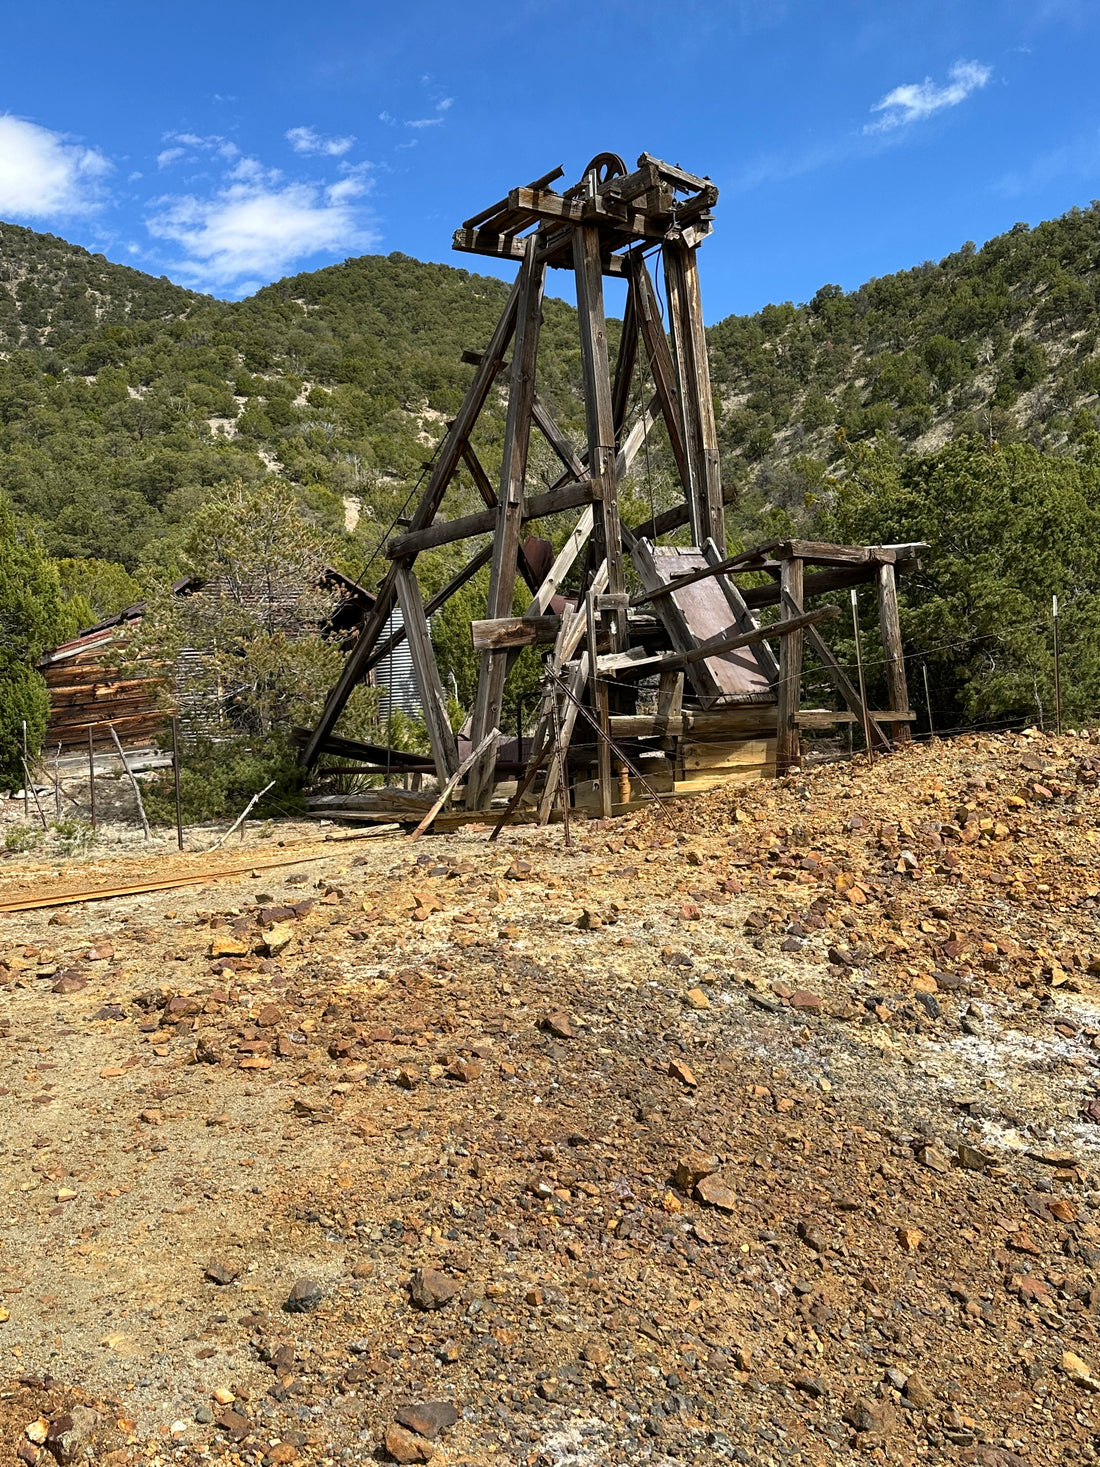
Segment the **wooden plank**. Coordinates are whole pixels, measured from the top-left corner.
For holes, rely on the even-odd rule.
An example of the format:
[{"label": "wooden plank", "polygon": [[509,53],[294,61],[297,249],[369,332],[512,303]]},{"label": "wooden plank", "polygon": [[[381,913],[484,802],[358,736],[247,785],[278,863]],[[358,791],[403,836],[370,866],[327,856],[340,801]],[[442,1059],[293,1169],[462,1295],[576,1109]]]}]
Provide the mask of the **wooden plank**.
[{"label": "wooden plank", "polygon": [[[505,208],[508,203],[507,197],[481,211],[463,222],[462,229],[475,229],[485,221]],[[532,190],[540,190],[547,189],[551,184],[564,175],[564,168],[559,165],[530,183],[526,187]]]},{"label": "wooden plank", "polygon": [[[321,752],[374,765],[388,766],[397,772],[416,769],[423,765],[425,756],[418,753],[387,748],[383,746],[330,734],[325,738]],[[304,744],[310,735],[308,730],[296,729],[291,732],[296,741]]]},{"label": "wooden plank", "polygon": [[[872,737],[883,751],[891,751],[891,743],[878,721],[870,714],[865,715],[863,703],[857,691],[824,640],[813,628],[808,628],[805,634],[821,663],[826,674],[862,726],[866,715],[869,721]],[[783,604],[789,612],[796,615],[801,605],[797,597],[785,586]]]},{"label": "wooden plank", "polygon": [[709,639],[685,653],[646,654],[644,649],[636,648],[624,653],[612,653],[598,659],[601,671],[638,676],[646,676],[671,668],[689,668],[698,661],[719,655],[724,652],[751,645],[756,641],[767,636],[786,638],[800,634],[805,627],[840,614],[836,606],[829,606],[780,621],[767,628],[747,633],[731,633]]},{"label": "wooden plank", "polygon": [[[490,390],[515,330],[522,281],[518,277],[509,294],[504,310],[461,406],[441,447],[433,471],[411,523],[413,532],[425,528],[435,517],[471,432]],[[313,734],[302,750],[299,761],[308,769],[315,762],[324,738],[332,731],[352,691],[363,676],[373,648],[382,635],[396,598],[396,567],[391,565],[380,586],[375,604],[365,622],[336,683],[330,691]]]},{"label": "wooden plank", "polygon": [[[519,279],[520,297],[511,370],[500,489],[487,607],[488,618],[510,615],[524,512],[524,493],[536,383],[536,371],[546,267],[538,261],[536,240],[529,239]],[[490,728],[500,724],[504,684],[507,668],[507,652],[483,652],[470,732],[473,743],[480,746]],[[494,740],[475,761],[467,777],[466,808],[479,809],[489,804],[497,748]]]},{"label": "wooden plank", "polygon": [[459,252],[474,253],[482,255],[522,260],[524,253],[524,242],[512,236],[503,236],[484,231],[461,229],[455,231],[452,237],[452,249]]},{"label": "wooden plank", "polygon": [[466,775],[472,765],[500,735],[500,728],[494,727],[479,745],[474,747],[442,787],[436,800],[416,827],[406,838],[416,839],[425,832],[442,809],[462,778]]},{"label": "wooden plank", "polygon": [[[549,818],[559,782],[561,769],[578,715],[578,706],[588,675],[588,655],[587,650],[576,663],[570,661],[586,636],[586,615],[582,609],[563,614],[561,629],[551,663],[551,670],[560,677],[568,669],[566,684],[572,696],[566,698],[564,711],[561,718],[561,743],[553,752],[547,771],[543,794],[539,806],[539,823],[544,825]],[[606,587],[607,568],[605,562],[597,569],[591,588],[598,594]],[[550,699],[559,696],[556,686],[551,681],[546,694],[546,727],[550,727]]]},{"label": "wooden plank", "polygon": [[[870,581],[876,576],[877,569],[873,562],[833,568],[809,574],[804,576],[804,598],[808,600],[815,596],[828,594]],[[781,600],[781,589],[778,579],[770,585],[746,588],[742,592],[747,608],[754,609],[779,604]],[[765,569],[770,573],[778,573],[780,563],[770,562],[762,567],[752,566],[745,567],[746,571]]]},{"label": "wooden plank", "polygon": [[[724,596],[735,625],[742,631],[757,629],[758,623],[749,610],[739,589],[725,574],[719,574],[717,583]],[[752,649],[758,665],[769,683],[777,684],[780,673],[779,664],[768,642],[753,643]],[[726,566],[729,558],[723,560],[715,541],[708,537],[700,548],[711,570],[720,570]],[[733,558],[735,564],[740,557]]]},{"label": "wooden plank", "polygon": [[612,418],[616,435],[616,443],[620,441],[627,415],[636,360],[639,331],[636,302],[636,292],[633,282],[628,288],[612,391]]},{"label": "wooden plank", "polygon": [[715,770],[765,764],[774,761],[776,739],[767,737],[725,742],[700,743],[690,740],[684,740],[681,745],[680,760],[685,773],[694,770]]},{"label": "wooden plank", "polygon": [[853,547],[824,542],[790,540],[777,542],[769,548],[774,559],[778,560],[793,557],[800,559],[809,564],[832,565],[894,564],[897,557],[896,549],[882,546],[869,546]]},{"label": "wooden plank", "polygon": [[610,818],[613,805],[612,774],[609,721],[609,699],[607,682],[599,673],[597,651],[598,646],[597,631],[596,592],[590,590],[586,599],[586,619],[590,677],[590,695],[594,716],[603,737],[597,737],[597,775],[599,782],[601,818]]},{"label": "wooden plank", "polygon": [[[676,652],[685,655],[695,651],[699,645],[689,628],[684,612],[672,596],[663,596],[655,601],[655,607]],[[644,590],[654,592],[667,584],[657,569],[649,541],[637,539],[631,549],[632,561]],[[714,673],[706,664],[705,659],[696,659],[688,665],[692,683],[702,698],[711,699],[720,696],[723,690]]]},{"label": "wooden plank", "polygon": [[580,519],[558,554],[549,572],[525,613],[525,618],[544,614],[591,535],[594,524],[594,511],[590,504],[584,511]]},{"label": "wooden plank", "polygon": [[[425,616],[429,618],[439,609],[481,569],[489,562],[492,554],[492,545],[484,545],[477,553],[446,585],[429,600],[424,609]],[[384,641],[376,644],[364,668],[364,675],[390,655],[395,648],[405,641],[405,630],[403,626],[394,631]]]},{"label": "wooden plank", "polygon": [[625,589],[616,477],[616,441],[605,321],[599,229],[588,223],[575,230],[573,244],[578,313],[584,381],[589,472],[593,483],[596,506],[594,546],[596,560],[607,560],[609,592],[620,595]]},{"label": "wooden plank", "polygon": [[588,476],[586,467],[577,454],[569,440],[556,424],[552,416],[540,399],[536,395],[533,407],[534,422],[565,467],[578,481]]},{"label": "wooden plank", "polygon": [[[908,696],[905,663],[901,637],[895,569],[892,564],[882,563],[878,566],[877,587],[881,634],[885,658],[885,674],[891,709],[908,710]],[[912,736],[906,722],[899,718],[892,721],[891,735],[895,744],[908,744],[912,742]]]},{"label": "wooden plank", "polygon": [[[386,548],[386,555],[394,561],[411,559],[423,551],[479,535],[493,533],[499,529],[500,511],[487,509],[446,521],[439,521],[421,530],[411,530],[393,539]],[[523,501],[520,510],[520,523],[541,518],[592,503],[594,486],[587,479],[535,495]]]},{"label": "wooden plank", "polygon": [[553,644],[560,628],[561,618],[556,615],[537,616],[508,617],[475,621],[471,623],[472,647],[478,651],[521,648],[527,646]]},{"label": "wooden plank", "polygon": [[[686,496],[690,497],[692,480],[685,443],[683,420],[676,392],[676,371],[662,321],[654,287],[646,264],[640,253],[632,253],[628,258],[628,267],[631,273],[632,292],[636,297],[639,326],[669,438],[671,449]],[[641,529],[646,539],[656,537]]]},{"label": "wooden plank", "polygon": [[[803,635],[800,631],[782,641],[780,651],[780,671],[777,692],[778,701],[776,766],[778,775],[783,776],[800,764],[800,742],[796,716],[800,708],[803,649]],[[781,582],[785,603],[797,604],[801,611],[803,600],[803,564],[799,558],[784,560],[781,570]]]},{"label": "wooden plank", "polygon": [[459,764],[456,741],[450,724],[445,697],[429,633],[419,586],[411,567],[403,564],[398,566],[396,593],[406,633],[406,638],[417,679],[434,762],[441,786],[448,781]]},{"label": "wooden plank", "polygon": [[[486,505],[494,509],[497,502],[495,492],[478,456],[471,443],[467,442],[463,451],[463,459]],[[517,566],[532,593],[537,589],[537,577],[531,567],[521,545],[518,554]]]}]

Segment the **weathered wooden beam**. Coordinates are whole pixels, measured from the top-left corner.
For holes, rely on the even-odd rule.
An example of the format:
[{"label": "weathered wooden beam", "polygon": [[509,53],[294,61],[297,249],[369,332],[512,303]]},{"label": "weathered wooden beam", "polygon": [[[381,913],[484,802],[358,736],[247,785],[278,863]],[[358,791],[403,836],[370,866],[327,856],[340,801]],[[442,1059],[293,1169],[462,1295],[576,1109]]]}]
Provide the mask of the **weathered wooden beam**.
[{"label": "weathered wooden beam", "polygon": [[[907,710],[909,701],[904,657],[901,636],[895,569],[893,564],[879,563],[877,574],[877,585],[880,626],[885,659],[885,676],[892,710]],[[908,744],[912,742],[912,734],[905,721],[897,719],[892,722],[891,735],[895,744]]]},{"label": "weathered wooden beam", "polygon": [[406,564],[397,566],[396,590],[410,654],[417,678],[432,754],[440,784],[446,784],[458,766],[457,744],[449,721],[446,700],[428,631],[427,620],[418,583],[411,567]]},{"label": "weathered wooden beam", "polygon": [[804,628],[839,614],[839,608],[828,606],[780,621],[767,628],[745,633],[725,633],[699,643],[689,651],[649,655],[641,649],[609,654],[598,659],[599,671],[645,677],[669,669],[688,668],[707,658],[752,645],[756,642],[772,636],[782,638],[784,643],[792,637],[798,637]]},{"label": "weathered wooden beam", "polygon": [[[869,726],[873,740],[886,752],[891,750],[891,743],[875,716],[865,711],[864,704],[858,692],[824,640],[813,628],[808,628],[805,634],[822,665],[823,669],[862,727]],[[786,609],[793,614],[801,610],[801,602],[789,588],[784,587],[783,602]]]},{"label": "weathered wooden beam", "polygon": [[708,536],[724,547],[725,541],[719,457],[695,253],[680,243],[667,243],[663,250],[670,333],[689,472],[688,496],[693,542],[699,546]]},{"label": "weathered wooden beam", "polygon": [[513,236],[503,236],[472,229],[459,229],[454,232],[452,239],[452,247],[454,251],[522,260],[524,252],[524,242]]},{"label": "weathered wooden beam", "polygon": [[639,329],[638,324],[635,287],[632,282],[628,288],[612,391],[612,417],[616,435],[616,442],[620,443],[629,407],[631,389],[637,355]]},{"label": "weathered wooden beam", "polygon": [[553,644],[560,630],[561,618],[556,615],[528,615],[521,617],[507,617],[472,621],[471,626],[472,647],[477,651],[521,648],[527,646]]},{"label": "weathered wooden beam", "polygon": [[[471,443],[467,442],[463,451],[463,459],[486,505],[495,509],[497,499],[490,480]],[[537,578],[521,546],[518,552],[518,568],[529,588],[533,593],[537,588]]]},{"label": "weathered wooden beam", "polygon": [[586,467],[563,432],[559,428],[543,402],[536,396],[533,407],[534,422],[566,469],[578,480],[586,478]]},{"label": "weathered wooden beam", "polygon": [[[423,530],[411,531],[392,540],[387,547],[386,555],[393,560],[406,560],[428,549],[495,531],[498,524],[499,510],[484,510],[448,521],[439,521]],[[587,480],[571,483],[560,489],[547,491],[524,500],[521,511],[521,522],[538,519],[591,503],[593,499],[592,483]]]},{"label": "weathered wooden beam", "polygon": [[[462,223],[463,230],[475,230],[486,221],[508,207],[508,198],[507,197],[489,206]],[[530,183],[527,187],[532,190],[540,190],[548,188],[551,184],[564,175],[564,168],[560,165]]]},{"label": "weathered wooden beam", "polygon": [[882,546],[847,546],[829,543],[798,540],[776,541],[766,547],[774,561],[794,557],[808,564],[816,564],[829,566],[894,564],[897,558],[897,552],[894,548]]},{"label": "weathered wooden beam", "polygon": [[647,355],[655,388],[668,433],[671,449],[686,496],[690,497],[692,482],[684,436],[684,425],[676,390],[676,371],[662,321],[654,287],[646,263],[640,252],[632,252],[627,258],[631,275],[632,293],[636,298],[639,327]]},{"label": "weathered wooden beam", "polygon": [[[485,545],[477,553],[448,583],[427,602],[424,608],[425,617],[429,618],[438,610],[481,569],[490,561],[493,546]],[[364,668],[364,675],[385,659],[405,640],[406,634],[402,625],[381,642],[376,644]]]},{"label": "weathered wooden beam", "polygon": [[601,817],[607,819],[611,817],[613,806],[612,774],[609,719],[609,698],[607,680],[600,675],[598,664],[597,613],[597,594],[590,590],[585,604],[589,671],[590,699],[598,729],[604,736],[597,739],[597,775],[599,784]]},{"label": "weathered wooden beam", "polygon": [[599,229],[587,223],[574,231],[573,248],[584,384],[589,469],[596,504],[594,546],[596,558],[606,560],[608,571],[608,590],[615,595],[625,591],[616,476],[616,436],[613,413],[604,306]]},{"label": "weathered wooden beam", "polygon": [[525,618],[544,614],[591,535],[594,523],[594,512],[590,504],[585,509],[576,526],[570,534],[525,613]]},{"label": "weathered wooden beam", "polygon": [[[524,491],[536,388],[536,371],[546,267],[538,261],[537,242],[533,237],[527,241],[524,263],[519,276],[520,294],[510,382],[499,497],[487,607],[489,618],[503,616],[511,611],[524,511]],[[481,746],[489,730],[500,724],[507,652],[482,652],[478,686],[472,716],[471,737],[474,744]],[[492,740],[471,766],[467,780],[466,804],[469,809],[481,808],[489,803],[496,757],[496,742]]]},{"label": "weathered wooden beam", "polygon": [[[776,756],[777,776],[781,777],[800,764],[800,743],[797,716],[800,708],[803,649],[803,635],[800,628],[781,642],[779,680],[777,686],[777,702],[778,706]],[[800,558],[785,559],[781,568],[781,584],[784,601],[788,606],[795,605],[800,609],[793,616],[801,616],[803,601],[803,564]]]},{"label": "weathered wooden beam", "polygon": [[[421,530],[433,520],[461,457],[463,449],[487,397],[515,330],[521,283],[518,278],[510,291],[504,310],[461,406],[442,444],[427,486],[411,521],[411,531]],[[367,662],[384,629],[396,599],[396,569],[392,565],[381,583],[375,604],[365,622],[337,681],[331,689],[313,734],[302,749],[299,761],[308,769],[315,762],[324,738],[332,731],[352,691],[364,674]]]},{"label": "weathered wooden beam", "polygon": [[[874,563],[858,564],[832,568],[804,576],[804,598],[827,594],[871,581],[875,578],[877,567]],[[742,594],[747,606],[751,609],[780,604],[782,598],[779,580],[768,585],[744,588]],[[750,565],[742,568],[745,572],[766,569],[771,573],[778,574],[782,562],[772,562],[763,567]]]}]

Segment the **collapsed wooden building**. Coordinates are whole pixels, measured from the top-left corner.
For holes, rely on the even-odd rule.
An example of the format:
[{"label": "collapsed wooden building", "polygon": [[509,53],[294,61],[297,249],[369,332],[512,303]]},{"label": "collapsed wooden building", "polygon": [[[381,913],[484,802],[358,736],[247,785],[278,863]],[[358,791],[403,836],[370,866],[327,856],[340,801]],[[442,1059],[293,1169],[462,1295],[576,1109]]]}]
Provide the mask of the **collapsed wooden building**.
[{"label": "collapsed wooden building", "polygon": [[[726,781],[785,773],[800,762],[800,735],[807,729],[857,719],[880,749],[908,738],[909,711],[897,609],[896,573],[912,564],[917,546],[853,547],[789,540],[728,555],[718,446],[699,285],[697,249],[710,233],[717,190],[712,183],[644,153],[631,173],[615,155],[601,153],[563,193],[551,188],[564,171],[556,169],[466,220],[453,238],[456,250],[518,261],[518,275],[485,351],[466,353],[475,375],[437,453],[429,480],[410,520],[386,544],[390,566],[317,726],[303,739],[302,762],[311,769],[329,754],[371,772],[423,768],[408,755],[339,738],[334,731],[352,689],[406,636],[422,697],[434,771],[441,788],[455,790],[463,777],[467,813],[527,799],[546,820],[555,801],[592,805],[606,815],[647,793],[690,792]],[[574,272],[588,447],[581,453],[559,427],[536,390],[543,291],[550,267]],[[877,585],[889,710],[874,715],[816,628],[838,611],[810,600],[864,582]],[[470,625],[481,666],[472,714],[460,735],[453,734],[426,618],[488,565],[486,615]],[[663,422],[684,500],[631,528],[620,519],[618,490],[657,420]],[[503,735],[505,678],[521,647],[547,647],[542,698],[531,739]],[[507,413],[499,488],[495,489],[472,441],[475,428],[498,379],[507,382]],[[426,605],[416,575],[420,553],[460,541],[473,541],[468,562]],[[840,710],[801,708],[802,663],[807,642],[844,705]],[[550,564],[535,566],[525,536],[534,522],[571,512],[577,517]],[[560,460],[561,475],[545,492],[531,492],[526,469],[535,428]],[[626,304],[617,359],[611,364],[604,304],[604,277],[626,281]],[[486,505],[477,513],[443,517],[447,491],[464,466]],[[636,365],[646,368],[654,390],[640,412],[630,415]],[[668,321],[664,321],[648,258],[656,251],[663,267]],[[521,616],[512,614],[518,577],[526,583],[530,600]],[[384,793],[360,802],[361,813],[387,813]],[[690,546],[661,545],[661,538],[687,528]],[[756,613],[774,606],[779,617],[763,627]],[[404,627],[386,632],[396,606]]]}]

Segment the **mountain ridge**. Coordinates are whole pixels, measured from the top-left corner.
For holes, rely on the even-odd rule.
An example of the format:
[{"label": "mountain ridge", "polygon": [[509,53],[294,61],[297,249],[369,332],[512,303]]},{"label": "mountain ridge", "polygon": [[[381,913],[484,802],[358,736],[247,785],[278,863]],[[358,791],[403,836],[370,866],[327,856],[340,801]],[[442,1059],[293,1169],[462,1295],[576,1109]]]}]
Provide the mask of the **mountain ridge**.
[{"label": "mountain ridge", "polygon": [[[400,252],[363,256],[273,282],[241,302],[220,302],[19,225],[0,224],[0,488],[57,554],[170,564],[180,525],[200,497],[228,479],[281,471],[337,536],[353,521],[357,548],[372,548],[415,484],[470,378],[462,350],[481,346],[493,328],[507,291],[506,282],[458,267],[420,262]],[[850,445],[882,435],[924,453],[961,434],[1061,450],[1097,427],[1100,386],[1100,204],[1031,227],[1020,225],[977,248],[969,243],[941,260],[870,280],[853,292],[826,284],[802,306],[785,301],[708,327],[724,478],[739,491],[732,529],[749,536],[778,515],[793,523],[811,522]],[[567,434],[584,443],[579,354],[569,304],[546,299],[540,389]],[[659,433],[641,479],[624,491],[661,502],[676,492]],[[492,473],[504,418],[499,393],[486,419],[485,466]],[[535,476],[554,468],[538,443],[532,467]]]}]

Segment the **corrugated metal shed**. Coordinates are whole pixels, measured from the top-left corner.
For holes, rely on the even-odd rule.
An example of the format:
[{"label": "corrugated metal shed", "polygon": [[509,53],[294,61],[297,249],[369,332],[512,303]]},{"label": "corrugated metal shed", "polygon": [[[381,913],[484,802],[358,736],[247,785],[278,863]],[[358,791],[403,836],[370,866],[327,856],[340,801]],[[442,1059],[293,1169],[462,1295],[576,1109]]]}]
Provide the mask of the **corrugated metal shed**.
[{"label": "corrugated metal shed", "polygon": [[[381,711],[384,717],[392,708],[413,717],[422,717],[423,703],[407,640],[403,640],[374,670],[375,681],[382,691]],[[382,636],[387,638],[394,632],[402,629],[404,624],[400,608],[395,606],[387,622]]]}]

